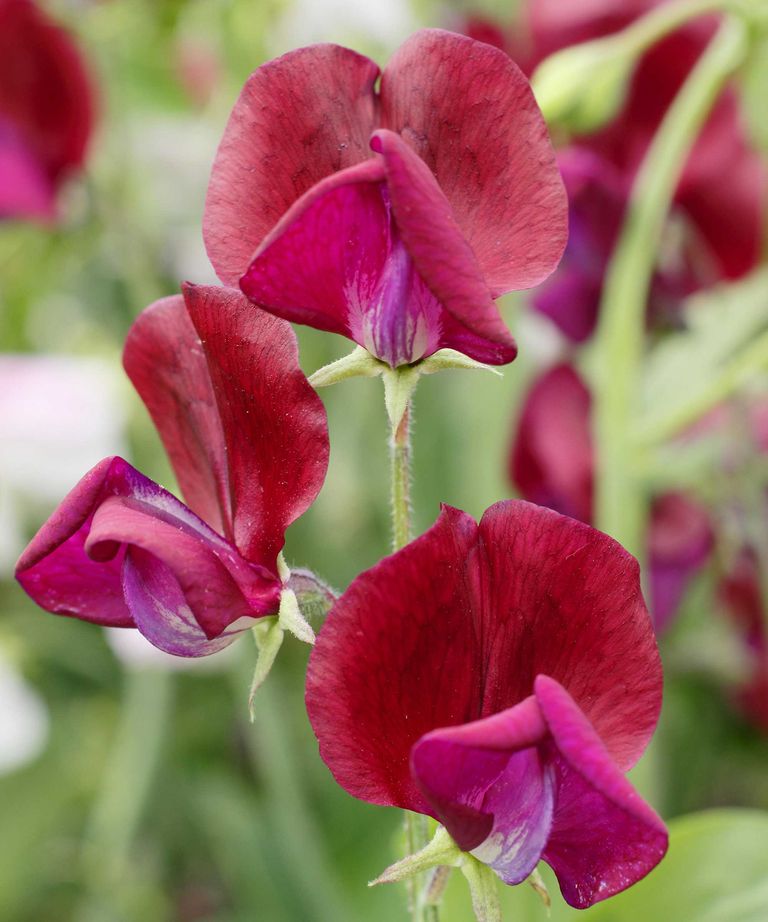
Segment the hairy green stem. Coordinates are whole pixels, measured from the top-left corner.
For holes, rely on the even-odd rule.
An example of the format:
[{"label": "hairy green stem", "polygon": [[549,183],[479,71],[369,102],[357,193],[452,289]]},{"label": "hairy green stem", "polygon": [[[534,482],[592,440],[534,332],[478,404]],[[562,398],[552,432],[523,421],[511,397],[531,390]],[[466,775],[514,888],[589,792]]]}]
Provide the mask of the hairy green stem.
[{"label": "hairy green stem", "polygon": [[612,535],[637,556],[642,553],[647,512],[636,468],[636,445],[632,437],[631,422],[635,415],[643,353],[645,314],[648,294],[665,220],[687,156],[720,89],[744,57],[745,30],[741,22],[727,17],[669,108],[641,166],[632,192],[621,234],[607,272],[595,344],[598,385],[595,392],[595,430],[598,460],[596,519],[598,527]]}]

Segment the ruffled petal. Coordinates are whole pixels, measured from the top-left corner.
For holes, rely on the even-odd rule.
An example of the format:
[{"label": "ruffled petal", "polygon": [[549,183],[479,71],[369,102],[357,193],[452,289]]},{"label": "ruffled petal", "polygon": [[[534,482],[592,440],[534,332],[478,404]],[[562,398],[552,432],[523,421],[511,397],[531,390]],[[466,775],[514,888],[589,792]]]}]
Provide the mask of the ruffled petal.
[{"label": "ruffled petal", "polygon": [[226,448],[205,354],[182,297],[178,295],[160,300],[143,311],[131,327],[124,346],[123,362],[126,372],[147,407],[160,434],[172,464],[183,495],[190,508],[217,532],[232,536],[232,516]]},{"label": "ruffled petal", "polygon": [[4,122],[0,115],[0,218],[15,218],[49,220],[54,216],[54,190],[42,166],[23,144],[12,126]]},{"label": "ruffled petal", "polygon": [[324,44],[295,50],[258,68],[247,81],[233,109],[214,162],[205,206],[204,235],[209,257],[220,279],[226,284],[236,285],[260,242],[295,201],[321,179],[370,157],[367,143],[374,126],[377,103],[373,89],[379,73],[377,65],[365,57],[337,45]]},{"label": "ruffled petal", "polygon": [[577,908],[586,908],[627,888],[649,873],[665,855],[668,843],[667,829],[656,813],[637,793],[613,761],[600,738],[568,693],[555,681],[543,675],[535,681],[535,694],[552,736],[551,764],[555,769],[556,801],[552,828],[543,856],[556,873],[565,901]]},{"label": "ruffled petal", "polygon": [[513,441],[509,469],[510,478],[525,499],[586,522],[591,522],[593,491],[593,449],[590,428],[591,396],[582,380],[570,365],[560,363],[537,379],[525,398]]},{"label": "ruffled petal", "polygon": [[[641,594],[638,562],[610,537],[584,524],[527,502],[503,501],[487,509],[478,528],[487,570],[484,610],[487,627],[483,634],[481,662],[485,663],[483,700],[484,714],[498,712],[530,695],[536,675],[544,674],[560,682],[577,703],[622,771],[635,764],[656,726],[661,704],[662,680],[661,664],[651,621]],[[508,665],[514,655],[515,669]]]},{"label": "ruffled petal", "polygon": [[184,285],[185,301],[205,354],[222,428],[229,471],[228,481],[232,507],[232,528],[234,543],[244,558],[276,574],[276,558],[284,543],[286,530],[314,501],[324,480],[330,455],[325,407],[299,367],[297,340],[289,324],[264,312],[255,310],[240,293],[229,288]]},{"label": "ruffled petal", "polygon": [[[249,619],[276,612],[280,590],[279,580],[241,558],[235,549],[164,489],[145,477],[118,457],[102,461],[77,485],[34,538],[16,566],[16,578],[35,601],[49,611],[109,625],[146,627],[151,640],[157,633],[147,619],[155,618],[169,638],[161,648],[184,655],[199,655],[174,649],[168,631],[181,620],[195,626],[198,641],[219,637],[242,616]],[[137,589],[132,596],[123,593],[128,557],[148,586],[147,593],[156,599],[152,616]],[[190,631],[178,640],[182,647]]]},{"label": "ruffled petal", "polygon": [[403,44],[388,64],[381,81],[381,125],[402,135],[434,174],[453,211],[459,227],[471,247],[493,296],[538,284],[551,273],[559,261],[567,238],[567,201],[545,124],[525,77],[507,55],[489,45],[452,33],[434,29],[420,31]]}]

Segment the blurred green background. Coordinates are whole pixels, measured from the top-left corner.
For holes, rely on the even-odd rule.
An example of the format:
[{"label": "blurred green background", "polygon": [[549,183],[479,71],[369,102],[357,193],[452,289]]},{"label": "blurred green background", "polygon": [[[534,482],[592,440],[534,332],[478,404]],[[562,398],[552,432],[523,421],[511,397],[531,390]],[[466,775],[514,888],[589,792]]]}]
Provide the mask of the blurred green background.
[{"label": "blurred green background", "polygon": [[[249,723],[246,699],[255,653],[249,636],[209,661],[180,669],[143,649],[116,647],[99,628],[39,611],[11,581],[12,547],[0,575],[0,661],[10,677],[3,704],[8,751],[0,779],[0,919],[10,922],[311,922],[404,919],[401,890],[364,886],[398,855],[401,816],[353,800],[335,785],[318,755],[302,704],[306,650],[290,641],[257,701],[255,724]],[[131,320],[152,300],[177,291],[180,280],[214,281],[201,242],[200,223],[210,164],[230,107],[245,78],[259,63],[297,44],[325,38],[352,45],[383,62],[406,34],[422,24],[445,24],[461,10],[424,2],[368,5],[293,3],[288,0],[62,0],[47,6],[78,37],[98,86],[100,118],[86,173],[64,189],[61,224],[52,229],[8,223],[0,226],[0,352],[100,360],[95,373],[112,402],[93,410],[106,419],[84,419],[81,406],[56,407],[55,373],[31,432],[62,412],[87,457],[89,431],[113,432],[140,470],[172,488],[172,475],[144,409],[120,374],[120,347]],[[713,607],[714,570],[709,569],[687,595],[683,612],[662,643],[668,678],[661,727],[639,784],[667,819],[716,806],[768,809],[768,739],[739,715],[730,698],[736,642]],[[505,461],[519,399],[532,375],[555,349],[547,324],[527,314],[524,299],[506,298],[504,316],[520,341],[520,358],[500,376],[455,371],[424,379],[415,400],[415,530],[427,529],[444,501],[479,516],[488,505],[511,494]],[[339,589],[389,550],[387,434],[380,381],[354,380],[325,391],[332,445],[330,472],[319,500],[289,533],[286,556],[291,563],[310,566]],[[749,811],[682,821],[677,844],[653,886],[681,901],[653,904],[653,892],[642,888],[586,914],[601,919],[767,919],[768,829],[763,814]],[[6,474],[4,508],[26,540],[58,500],[31,472],[26,486]],[[346,341],[300,329],[302,365],[308,373],[350,350]],[[509,921],[547,918],[532,890],[505,893]],[[450,883],[445,922],[470,918],[462,880]],[[59,464],[55,438],[40,443],[36,476]],[[28,736],[29,760],[13,762],[13,727]],[[18,445],[4,444],[5,466],[26,464]],[[707,825],[694,848],[685,845],[691,821]],[[756,287],[756,309],[768,311],[768,282]],[[553,919],[566,917],[555,885]],[[717,909],[715,893],[733,902]],[[84,462],[86,468],[118,444]],[[713,886],[714,866],[725,884]]]}]

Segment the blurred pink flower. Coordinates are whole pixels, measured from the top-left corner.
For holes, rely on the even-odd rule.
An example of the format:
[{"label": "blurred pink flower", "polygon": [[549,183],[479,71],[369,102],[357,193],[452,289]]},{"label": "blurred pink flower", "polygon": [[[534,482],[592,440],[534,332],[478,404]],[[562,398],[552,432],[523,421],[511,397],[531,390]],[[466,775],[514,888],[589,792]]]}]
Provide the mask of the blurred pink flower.
[{"label": "blurred pink flower", "polygon": [[82,166],[94,122],[94,90],[79,51],[68,33],[53,23],[32,0],[0,0],[0,217],[51,220],[55,215],[55,200],[58,187],[70,172]]}]

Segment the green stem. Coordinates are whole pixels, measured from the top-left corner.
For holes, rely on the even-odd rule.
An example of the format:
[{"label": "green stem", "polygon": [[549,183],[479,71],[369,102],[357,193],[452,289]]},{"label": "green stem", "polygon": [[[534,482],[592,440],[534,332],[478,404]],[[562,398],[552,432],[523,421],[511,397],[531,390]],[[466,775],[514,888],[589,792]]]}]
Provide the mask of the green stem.
[{"label": "green stem", "polygon": [[735,0],[678,0],[678,2],[666,3],[656,7],[628,26],[620,33],[622,42],[626,42],[633,47],[636,54],[641,54],[665,36],[691,20],[710,13],[723,12],[736,12],[745,5]]},{"label": "green stem", "polygon": [[131,889],[129,870],[131,849],[150,791],[170,722],[173,697],[173,676],[163,669],[132,669],[126,675],[120,715],[114,744],[104,772],[101,788],[95,802],[84,837],[83,866],[85,897],[77,917],[84,922],[101,922],[121,916],[121,905]]},{"label": "green stem", "polygon": [[739,21],[727,18],[698,62],[668,110],[640,168],[632,193],[622,231],[606,275],[596,341],[597,387],[595,393],[595,430],[598,460],[596,524],[626,546],[635,556],[642,553],[646,511],[635,463],[636,447],[631,432],[643,356],[645,313],[651,279],[667,213],[688,153],[723,85],[743,58],[746,31]]},{"label": "green stem", "polygon": [[411,451],[410,438],[410,420],[411,410],[409,405],[406,409],[398,426],[391,434],[390,447],[391,479],[391,503],[393,538],[393,550],[398,550],[403,547],[410,541],[411,535],[410,466]]},{"label": "green stem", "polygon": [[[410,497],[411,475],[410,465],[411,461],[410,426],[411,407],[409,403],[398,425],[390,434],[391,505],[393,537],[393,550],[397,551],[407,544],[411,537],[411,502]],[[421,876],[407,879],[408,901],[412,922],[439,922],[438,906],[425,904],[424,896],[425,882]],[[407,855],[417,852],[429,843],[429,831],[427,818],[421,814],[405,811],[405,834]]]}]

